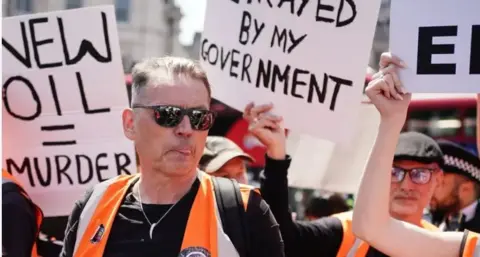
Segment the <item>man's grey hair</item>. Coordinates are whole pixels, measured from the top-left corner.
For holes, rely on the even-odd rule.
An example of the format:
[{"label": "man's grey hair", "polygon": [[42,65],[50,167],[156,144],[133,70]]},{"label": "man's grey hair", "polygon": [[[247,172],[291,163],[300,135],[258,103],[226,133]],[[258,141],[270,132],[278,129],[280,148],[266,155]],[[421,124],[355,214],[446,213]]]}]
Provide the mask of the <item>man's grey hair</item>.
[{"label": "man's grey hair", "polygon": [[151,57],[143,60],[135,65],[132,70],[132,84],[131,88],[132,98],[132,105],[142,89],[150,85],[156,85],[179,76],[201,81],[207,89],[209,100],[211,99],[211,92],[210,85],[206,73],[197,61],[185,58],[177,57]]}]

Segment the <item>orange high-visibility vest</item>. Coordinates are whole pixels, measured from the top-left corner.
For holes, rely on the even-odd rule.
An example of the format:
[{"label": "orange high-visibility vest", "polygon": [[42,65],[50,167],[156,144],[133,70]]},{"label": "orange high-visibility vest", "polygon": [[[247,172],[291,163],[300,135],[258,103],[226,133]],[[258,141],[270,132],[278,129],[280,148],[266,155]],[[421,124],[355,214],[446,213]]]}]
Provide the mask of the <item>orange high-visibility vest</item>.
[{"label": "orange high-visibility vest", "polygon": [[[369,245],[360,239],[356,238],[352,230],[352,211],[347,211],[349,212],[345,212],[333,215],[333,216],[338,218],[342,223],[343,233],[343,237],[342,242],[339,249],[337,253],[337,257],[365,257],[369,249]],[[421,223],[422,227],[428,230],[434,231],[439,230],[436,226],[426,221],[422,220]]]},{"label": "orange high-visibility vest", "polygon": [[466,237],[464,238],[464,242],[465,244],[463,246],[462,253],[461,257],[476,257],[480,256],[480,234],[471,231],[465,230]]},{"label": "orange high-visibility vest", "polygon": [[[103,255],[113,223],[118,211],[119,207],[132,183],[138,180],[140,174],[133,175],[122,175],[103,182],[96,185],[81,214],[78,222],[77,233],[77,242],[76,240],[73,257],[99,257]],[[211,176],[203,172],[199,172],[200,185],[190,212],[179,256],[194,256],[196,251],[200,256],[208,256],[205,252],[209,253],[211,257],[232,257],[239,256],[233,244],[223,230],[216,203]],[[253,188],[249,186],[240,184],[240,189],[245,209],[247,208],[248,199]]]},{"label": "orange high-visibility vest", "polygon": [[41,209],[33,202],[22,186],[16,178],[9,173],[4,169],[2,169],[2,184],[11,183],[13,183],[22,189],[18,192],[20,193],[30,202],[35,209],[36,220],[37,226],[37,235],[35,235],[35,238],[34,243],[32,247],[32,257],[36,257],[38,256],[36,243],[36,239],[40,231],[40,227],[42,223],[43,217],[43,213]]}]

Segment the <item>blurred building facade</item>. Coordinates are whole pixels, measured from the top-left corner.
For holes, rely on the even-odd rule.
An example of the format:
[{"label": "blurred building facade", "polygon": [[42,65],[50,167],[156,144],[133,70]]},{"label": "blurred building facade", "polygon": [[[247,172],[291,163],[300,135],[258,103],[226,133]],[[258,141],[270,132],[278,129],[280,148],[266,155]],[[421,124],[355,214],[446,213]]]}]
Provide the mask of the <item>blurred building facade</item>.
[{"label": "blurred building facade", "polygon": [[390,8],[391,0],[381,0],[381,5],[380,9],[374,38],[369,62],[369,66],[375,69],[378,69],[378,64],[380,56],[382,52],[388,51],[389,47],[389,36],[390,14]]},{"label": "blurred building facade", "polygon": [[186,49],[188,53],[190,58],[194,59],[198,59],[200,55],[200,50],[202,37],[202,33],[200,32],[195,32],[191,45],[186,46]]},{"label": "blurred building facade", "polygon": [[2,13],[3,17],[34,13],[78,8],[97,5],[108,5],[113,4],[115,8],[119,38],[122,53],[123,65],[126,72],[129,72],[133,64],[145,57],[150,56],[158,56],[171,55],[189,57],[189,51],[178,41],[180,30],[179,25],[182,15],[180,8],[176,5],[174,0],[2,0]]}]

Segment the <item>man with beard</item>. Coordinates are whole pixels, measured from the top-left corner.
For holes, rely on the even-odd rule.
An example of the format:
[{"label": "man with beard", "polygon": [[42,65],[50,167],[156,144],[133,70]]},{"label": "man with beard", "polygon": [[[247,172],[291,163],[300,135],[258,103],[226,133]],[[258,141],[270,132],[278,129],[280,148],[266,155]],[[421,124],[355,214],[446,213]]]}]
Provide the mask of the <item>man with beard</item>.
[{"label": "man with beard", "polygon": [[[444,154],[444,177],[443,181],[436,190],[431,202],[431,207],[434,218],[433,222],[439,225],[442,230],[447,231],[462,231],[466,229],[480,233],[480,206],[477,201],[480,196],[480,162],[479,158],[458,144],[446,140],[442,140],[438,142]],[[441,217],[440,221],[437,216]]]}]

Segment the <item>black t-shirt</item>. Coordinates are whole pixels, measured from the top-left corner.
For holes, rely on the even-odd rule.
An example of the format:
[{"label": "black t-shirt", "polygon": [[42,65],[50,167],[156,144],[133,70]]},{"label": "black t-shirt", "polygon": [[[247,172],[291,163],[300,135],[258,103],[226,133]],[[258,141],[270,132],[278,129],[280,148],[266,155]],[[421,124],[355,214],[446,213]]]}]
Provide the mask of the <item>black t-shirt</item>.
[{"label": "black t-shirt", "polygon": [[[147,256],[178,257],[190,211],[200,184],[198,178],[190,190],[171,210],[159,224],[155,227],[152,241],[149,235],[150,225],[146,220],[141,210],[139,201],[133,195],[130,188],[125,197],[116,216],[109,236],[104,254],[105,257]],[[258,193],[251,192],[246,215],[249,230],[250,246],[252,250],[252,257],[257,256],[284,256],[283,244],[278,225],[270,211],[268,206]],[[76,239],[77,222],[86,201],[91,193],[91,190],[82,201],[76,203],[75,207],[69,219],[65,235],[64,245],[60,257],[72,256],[75,243]],[[143,208],[150,222],[157,222],[172,205],[165,205],[143,204]]]},{"label": "black t-shirt", "polygon": [[28,200],[20,193],[20,189],[14,183],[7,183],[2,185],[2,244],[5,255],[2,256],[31,257],[32,247],[36,239],[37,227],[35,209],[32,203]]},{"label": "black t-shirt", "polygon": [[[289,208],[288,191],[288,181],[287,174],[291,161],[290,157],[283,161],[274,160],[266,157],[266,167],[262,176],[261,183],[261,193],[264,199],[269,205],[271,210],[280,226],[281,233],[285,246],[285,255],[288,257],[308,257],[315,256],[336,257],[343,238],[343,230],[341,221],[335,217],[327,217],[312,221],[294,221]],[[371,247],[367,253],[366,257],[385,257],[386,255]]]},{"label": "black t-shirt", "polygon": [[40,231],[41,235],[41,239],[37,240],[37,247],[38,255],[44,257],[58,257],[62,248],[64,234],[66,225],[68,220],[68,216],[57,216],[55,217],[44,217]]}]

